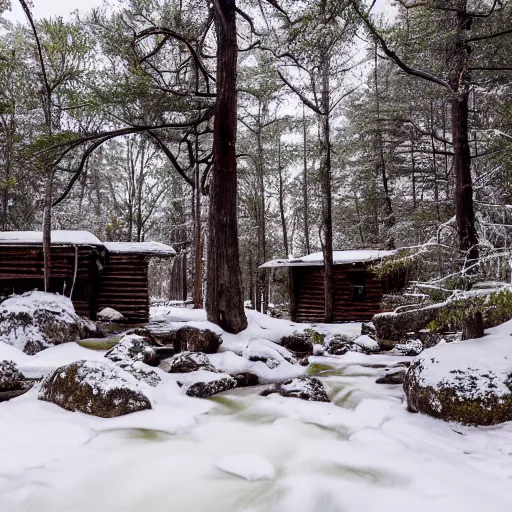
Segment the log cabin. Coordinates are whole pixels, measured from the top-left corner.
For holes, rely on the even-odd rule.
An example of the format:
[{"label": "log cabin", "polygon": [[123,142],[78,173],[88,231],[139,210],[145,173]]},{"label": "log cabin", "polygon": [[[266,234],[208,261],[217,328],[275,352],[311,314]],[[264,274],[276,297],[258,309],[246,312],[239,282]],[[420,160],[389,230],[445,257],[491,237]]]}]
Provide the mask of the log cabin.
[{"label": "log cabin", "polygon": [[[388,292],[388,283],[383,281],[376,273],[372,272],[371,266],[376,263],[395,254],[394,251],[359,250],[334,251],[333,256],[334,265],[333,272],[333,300],[334,322],[351,322],[370,321],[375,314],[380,312],[380,304],[383,294]],[[315,253],[300,258],[282,259],[273,260],[264,264],[259,268],[266,269],[286,268],[289,272],[290,308],[291,319],[296,322],[302,322],[321,323],[325,321],[324,266],[323,253]]]},{"label": "log cabin", "polygon": [[[70,297],[78,314],[95,320],[98,312],[107,307],[115,309],[124,315],[129,322],[147,322],[149,318],[148,262],[151,257],[171,258],[176,254],[173,248],[167,245],[155,242],[102,242],[91,233],[84,231],[64,231],[54,230],[51,235],[51,253],[50,292],[57,293]],[[37,289],[44,290],[44,262],[41,232],[33,231],[16,232],[0,232],[0,296],[4,297]]]}]

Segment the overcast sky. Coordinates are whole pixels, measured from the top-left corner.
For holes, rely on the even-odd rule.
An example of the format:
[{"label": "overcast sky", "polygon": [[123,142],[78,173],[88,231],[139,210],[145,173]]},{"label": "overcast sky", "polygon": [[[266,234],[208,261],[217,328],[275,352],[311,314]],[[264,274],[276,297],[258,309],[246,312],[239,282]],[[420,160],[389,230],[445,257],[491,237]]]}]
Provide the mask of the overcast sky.
[{"label": "overcast sky", "polygon": [[[74,10],[86,11],[91,8],[99,6],[104,3],[104,0],[33,0],[34,7],[32,11],[35,18],[40,18],[54,16],[61,16],[65,18],[69,16]],[[5,13],[5,17],[13,21],[24,21],[25,17],[18,1],[19,0],[12,0],[12,11]],[[377,5],[377,10],[389,10],[392,0],[378,0]]]}]

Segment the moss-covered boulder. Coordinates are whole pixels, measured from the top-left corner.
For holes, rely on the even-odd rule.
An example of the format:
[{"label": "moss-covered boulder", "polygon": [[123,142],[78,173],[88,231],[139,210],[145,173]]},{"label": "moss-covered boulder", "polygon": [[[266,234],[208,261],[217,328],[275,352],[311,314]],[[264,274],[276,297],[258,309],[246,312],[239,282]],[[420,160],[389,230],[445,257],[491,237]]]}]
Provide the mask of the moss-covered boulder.
[{"label": "moss-covered boulder", "polygon": [[405,377],[404,388],[409,410],[422,413],[448,421],[455,421],[470,425],[492,425],[512,420],[512,340],[509,335],[512,330],[512,321],[490,330],[489,335],[481,339],[455,342],[448,344],[442,344],[425,351],[413,361]]},{"label": "moss-covered boulder", "polygon": [[425,330],[428,325],[437,318],[442,306],[430,306],[425,308],[395,313],[396,312],[381,313],[374,316],[372,320],[375,327],[377,340],[382,350],[391,350],[396,344],[407,342],[410,338],[413,332],[416,338],[418,333]]},{"label": "moss-covered boulder", "polygon": [[117,417],[131,413],[152,408],[150,401],[141,391],[135,378],[112,363],[104,363],[82,360],[58,368],[44,380],[39,393],[39,399],[55,404],[69,411],[75,411],[105,418]]}]

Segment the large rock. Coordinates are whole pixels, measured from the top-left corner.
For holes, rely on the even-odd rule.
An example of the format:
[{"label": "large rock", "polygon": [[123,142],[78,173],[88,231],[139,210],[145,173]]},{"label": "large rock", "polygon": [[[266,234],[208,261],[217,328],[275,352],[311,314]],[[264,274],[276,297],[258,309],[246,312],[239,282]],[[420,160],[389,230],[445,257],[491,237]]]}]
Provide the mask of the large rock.
[{"label": "large rock", "polygon": [[136,334],[127,334],[112,348],[105,354],[105,357],[116,363],[123,362],[133,362],[140,361],[147,364],[152,363],[157,357],[155,349],[146,342],[145,338]]},{"label": "large rock", "polygon": [[13,346],[31,355],[51,346],[69,342],[75,342],[85,338],[98,336],[95,324],[80,317],[76,313],[70,299],[59,295],[34,291],[9,298],[0,305],[0,340]]},{"label": "large rock", "polygon": [[248,372],[244,372],[240,373],[234,374],[232,376],[235,380],[238,387],[250,387],[259,385],[259,377],[255,374]]},{"label": "large rock", "polygon": [[131,376],[113,364],[81,360],[58,368],[44,380],[39,393],[39,399],[55,404],[69,411],[76,411],[104,418],[110,418],[152,408],[149,399],[140,391],[136,382]]},{"label": "large rock", "polygon": [[512,343],[508,334],[512,328],[512,322],[508,322],[505,326],[509,326],[509,330],[503,333],[503,326],[490,330],[495,332],[482,339],[456,342],[439,345],[425,351],[413,361],[406,375],[404,385],[408,406],[411,411],[424,413],[437,418],[473,425],[491,425],[512,420]]},{"label": "large rock", "polygon": [[123,323],[127,321],[126,317],[121,313],[113,308],[107,307],[100,311],[97,315],[98,320],[103,322],[118,323]]},{"label": "large rock", "polygon": [[265,390],[260,394],[263,396],[267,396],[274,393],[277,393],[284,397],[289,397],[298,398],[309,401],[329,402],[329,399],[323,385],[320,380],[312,377],[298,377],[273,385]]},{"label": "large rock", "polygon": [[216,353],[222,342],[222,338],[214,332],[208,329],[201,329],[190,326],[184,326],[170,332],[159,332],[155,330],[150,333],[157,339],[157,343],[164,345],[173,345],[174,349],[176,353],[184,351],[205,353],[210,354]]},{"label": "large rock", "polygon": [[295,357],[300,358],[306,357],[313,354],[313,349],[315,337],[315,334],[320,337],[317,341],[323,341],[323,336],[311,330],[308,330],[309,332],[300,333],[296,332],[291,335],[280,338],[280,344],[295,355]]},{"label": "large rock", "polygon": [[421,331],[425,329],[429,323],[436,319],[442,306],[430,306],[423,309],[414,310],[396,313],[381,313],[374,316],[372,320],[375,327],[377,339],[380,346],[383,350],[391,350],[396,344],[406,342],[411,338],[411,334],[417,335]]},{"label": "large rock", "polygon": [[383,375],[376,380],[376,384],[383,384],[396,385],[404,383],[407,370],[407,366],[401,364],[385,369]]},{"label": "large rock", "polygon": [[231,376],[223,374],[224,375],[213,374],[211,379],[202,380],[194,383],[189,386],[186,391],[186,395],[199,398],[207,398],[217,394],[237,387],[237,381]]},{"label": "large rock", "polygon": [[177,354],[172,357],[161,362],[159,368],[168,373],[188,373],[200,370],[204,370],[212,372],[218,372],[204,353],[188,352],[188,351]]}]

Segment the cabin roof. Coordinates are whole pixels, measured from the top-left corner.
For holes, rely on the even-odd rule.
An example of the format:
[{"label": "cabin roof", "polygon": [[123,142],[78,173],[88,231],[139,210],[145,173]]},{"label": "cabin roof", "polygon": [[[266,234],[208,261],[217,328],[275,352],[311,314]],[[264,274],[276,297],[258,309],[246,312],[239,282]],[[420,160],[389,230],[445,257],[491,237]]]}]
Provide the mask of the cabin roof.
[{"label": "cabin roof", "polygon": [[[365,250],[347,250],[345,251],[333,251],[333,259],[334,265],[368,262],[380,260],[394,255],[397,251]],[[259,268],[299,267],[323,266],[324,262],[322,251],[298,258],[280,259],[273,260],[265,263]]]},{"label": "cabin roof", "polygon": [[[126,254],[133,254],[160,257],[168,257],[173,256],[177,253],[171,246],[157,242],[102,242],[96,236],[89,232],[85,231],[59,230],[52,230],[51,235],[51,241],[52,245],[63,245],[96,246],[106,249],[109,253]],[[43,235],[41,231],[12,231],[8,232],[0,232],[0,245],[19,246],[42,245],[43,241]]]},{"label": "cabin roof", "polygon": [[[103,246],[103,243],[95,236],[91,233],[86,231],[52,230],[51,235],[52,245],[76,245]],[[10,231],[8,232],[0,232],[0,245],[38,245],[43,243],[43,235],[41,231]]]},{"label": "cabin roof", "polygon": [[133,254],[164,257],[169,256],[173,256],[177,253],[171,246],[158,242],[105,242],[104,245],[108,252],[120,254]]}]

